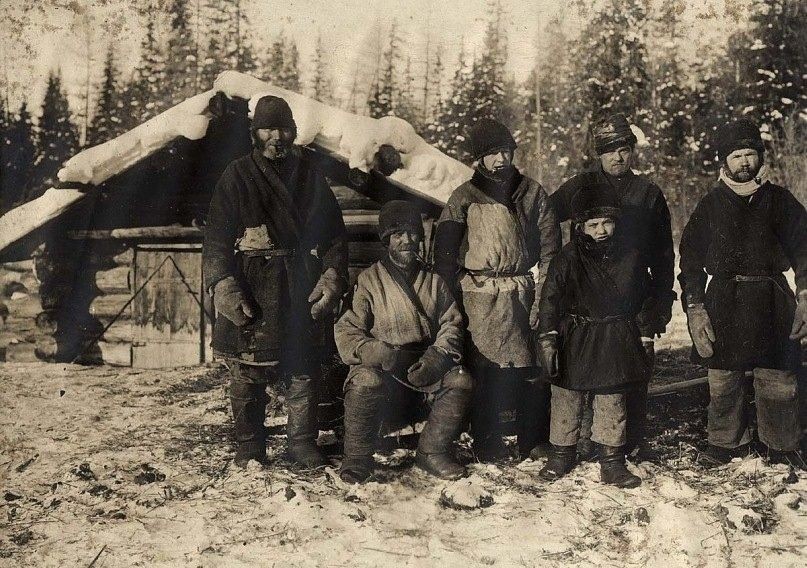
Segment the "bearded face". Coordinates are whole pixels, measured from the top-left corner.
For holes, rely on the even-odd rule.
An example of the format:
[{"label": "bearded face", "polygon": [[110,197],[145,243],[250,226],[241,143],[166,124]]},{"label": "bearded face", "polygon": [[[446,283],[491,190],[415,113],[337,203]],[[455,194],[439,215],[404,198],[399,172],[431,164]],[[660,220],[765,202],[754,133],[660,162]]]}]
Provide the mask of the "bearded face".
[{"label": "bearded face", "polygon": [[761,162],[759,154],[756,149],[746,148],[731,152],[725,159],[726,172],[731,179],[739,183],[747,182],[755,178],[759,171],[761,166]]},{"label": "bearded face", "polygon": [[291,150],[296,134],[293,128],[266,128],[253,130],[253,142],[256,148],[261,152],[263,156],[270,160],[275,160],[285,158]]},{"label": "bearded face", "polygon": [[403,268],[409,268],[416,262],[419,257],[419,247],[421,240],[421,236],[413,230],[406,229],[393,232],[389,236],[389,240],[387,246],[389,255],[393,263]]}]

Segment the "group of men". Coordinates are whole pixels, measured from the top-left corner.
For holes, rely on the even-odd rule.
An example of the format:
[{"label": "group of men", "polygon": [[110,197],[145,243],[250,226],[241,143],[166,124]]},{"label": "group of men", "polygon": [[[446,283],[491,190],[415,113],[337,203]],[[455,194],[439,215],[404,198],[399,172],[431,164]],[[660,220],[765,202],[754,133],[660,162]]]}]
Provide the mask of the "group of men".
[{"label": "group of men", "polygon": [[[426,402],[430,411],[416,451],[416,465],[439,478],[456,479],[466,474],[452,447],[469,422],[474,454],[482,462],[507,458],[503,415],[515,410],[519,454],[548,457],[540,477],[551,481],[569,473],[580,459],[598,455],[603,482],[631,488],[641,483],[625,466],[626,451],[643,452],[648,386],[654,362],[653,341],[665,331],[674,306],[674,252],[669,210],[662,191],[646,177],[631,170],[636,138],[624,115],[607,116],[591,131],[599,164],[567,181],[551,195],[512,165],[516,142],[505,126],[493,120],[479,120],[468,132],[475,173],[452,193],[434,230],[433,258],[427,258],[421,212],[408,201],[390,201],[380,209],[378,231],[387,254],[361,273],[348,295],[347,240],[341,212],[324,176],[294,143],[297,127],[287,102],[269,95],[257,100],[251,126],[253,151],[229,164],[214,192],[207,219],[203,260],[205,284],[218,311],[212,345],[231,370],[230,392],[237,444],[235,463],[267,462],[264,420],[269,382],[286,383],[288,458],[306,468],[328,464],[317,445],[317,383],[329,325],[335,315],[334,336],[340,357],[350,368],[344,384],[344,455],[339,475],[349,484],[370,479],[384,406]],[[747,450],[751,441],[744,405],[744,371],[754,370],[759,437],[776,458],[800,464],[797,387],[801,340],[807,337],[807,212],[787,190],[766,180],[759,129],[744,119],[726,124],[715,136],[722,170],[716,187],[703,198],[685,228],[680,246],[681,288],[696,356],[709,367],[710,399],[706,464],[724,463]],[[572,221],[571,242],[561,247],[561,221]],[[798,302],[782,274],[795,268]],[[591,415],[590,437],[584,432],[587,412]]]}]

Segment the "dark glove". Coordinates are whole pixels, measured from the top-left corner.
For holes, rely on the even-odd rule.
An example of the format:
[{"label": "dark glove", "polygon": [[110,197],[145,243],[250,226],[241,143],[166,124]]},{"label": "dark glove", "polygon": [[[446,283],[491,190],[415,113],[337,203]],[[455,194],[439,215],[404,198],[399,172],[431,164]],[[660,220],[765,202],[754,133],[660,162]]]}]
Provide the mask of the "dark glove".
[{"label": "dark glove", "polygon": [[390,371],[395,368],[398,358],[398,351],[388,344],[382,341],[373,339],[362,344],[357,351],[358,357],[362,365],[371,367],[380,368],[385,371]]},{"label": "dark glove", "polygon": [[651,367],[653,367],[655,362],[654,342],[651,338],[643,337],[641,339],[642,346],[648,358]]},{"label": "dark glove", "polygon": [[807,339],[807,290],[801,290],[798,295],[798,299],[794,315],[794,319],[789,338],[795,340],[803,342],[806,337]]},{"label": "dark glove", "polygon": [[228,276],[215,284],[213,291],[213,301],[216,311],[238,326],[243,326],[250,322],[255,314],[253,308],[233,276]]},{"label": "dark glove", "polygon": [[703,304],[693,304],[688,306],[686,310],[690,335],[697,352],[703,358],[709,358],[714,354],[713,343],[716,338],[709,316]]},{"label": "dark glove", "polygon": [[310,312],[312,319],[319,320],[323,318],[328,314],[332,314],[341,296],[343,290],[342,281],[335,268],[330,267],[320,277],[317,283],[308,298],[308,302],[312,304]]},{"label": "dark glove", "polygon": [[546,333],[539,337],[537,343],[539,361],[547,376],[554,379],[558,374],[558,360],[557,337],[557,333]]},{"label": "dark glove", "polygon": [[433,346],[429,346],[423,354],[409,369],[407,375],[408,380],[413,386],[423,387],[431,385],[442,379],[445,374],[455,366],[455,362],[448,354]]}]

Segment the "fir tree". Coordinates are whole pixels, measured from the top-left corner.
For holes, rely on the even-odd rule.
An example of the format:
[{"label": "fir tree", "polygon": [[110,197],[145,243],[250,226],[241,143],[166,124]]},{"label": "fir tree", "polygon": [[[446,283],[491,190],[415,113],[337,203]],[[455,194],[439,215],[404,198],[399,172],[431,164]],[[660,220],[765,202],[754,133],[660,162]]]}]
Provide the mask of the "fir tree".
[{"label": "fir tree", "polygon": [[95,146],[115,137],[123,131],[118,102],[119,97],[118,88],[117,72],[115,67],[113,46],[109,44],[104,69],[104,73],[96,108],[87,132],[86,146]]},{"label": "fir tree", "polygon": [[400,87],[397,94],[397,99],[394,111],[394,115],[410,123],[417,131],[421,131],[420,111],[415,100],[413,85],[414,81],[411,68],[411,58],[407,57],[402,77],[399,83]]},{"label": "fir tree", "polygon": [[3,140],[2,162],[0,162],[0,193],[2,197],[0,204],[0,211],[4,212],[20,204],[25,198],[28,185],[28,180],[34,164],[36,149],[35,149],[32,119],[25,102],[23,102],[16,117],[8,123]]},{"label": "fir tree", "polygon": [[145,34],[141,42],[139,61],[133,72],[131,81],[126,92],[124,107],[127,111],[122,113],[124,130],[128,130],[156,115],[168,106],[161,94],[166,77],[165,56],[156,39],[156,11],[148,10],[146,14]]},{"label": "fir tree", "polygon": [[196,94],[198,89],[197,47],[192,33],[187,0],[171,0],[169,5],[170,23],[167,47],[166,81],[165,80],[163,95],[168,106],[178,103]]},{"label": "fir tree", "polygon": [[51,72],[49,76],[45,96],[42,107],[42,113],[38,123],[38,134],[36,148],[36,157],[33,175],[33,181],[28,198],[36,197],[49,187],[53,186],[57,181],[56,174],[64,162],[75,154],[78,149],[79,143],[77,130],[71,120],[67,98],[62,89],[60,73]]},{"label": "fir tree", "polygon": [[321,34],[317,39],[316,45],[312,61],[312,73],[309,86],[309,92],[311,97],[321,102],[332,105],[333,99],[332,83],[326,65],[324,48],[322,42]]},{"label": "fir tree", "polygon": [[279,83],[282,87],[294,92],[300,93],[301,89],[299,69],[299,52],[295,40],[290,37],[285,46],[283,62],[279,77]]},{"label": "fir tree", "polygon": [[205,4],[204,15],[204,26],[206,41],[206,45],[200,67],[200,81],[202,90],[211,88],[218,75],[229,67],[225,60],[224,45],[227,37],[226,30],[230,23],[230,17],[228,5],[222,4],[221,0],[214,0]]},{"label": "fir tree", "polygon": [[461,47],[458,57],[457,69],[451,83],[449,96],[440,104],[435,120],[427,126],[425,134],[428,141],[446,154],[464,161],[468,156],[465,136],[472,105],[470,89],[471,77],[471,69],[466,60],[465,49]]},{"label": "fir tree", "polygon": [[273,84],[280,86],[280,78],[283,72],[286,48],[286,45],[284,33],[281,31],[271,43],[266,52],[263,76],[266,80]]},{"label": "fir tree", "polygon": [[225,40],[223,44],[223,56],[227,64],[227,68],[246,73],[254,73],[258,68],[250,36],[251,32],[249,19],[245,11],[245,3],[241,0],[221,0],[229,15],[229,24],[226,29]]},{"label": "fir tree", "polygon": [[389,43],[382,56],[382,67],[377,70],[375,79],[368,103],[370,117],[375,118],[394,115],[397,95],[397,87],[395,79],[395,69],[398,58],[399,42],[397,31],[397,24],[393,22],[389,36]]}]

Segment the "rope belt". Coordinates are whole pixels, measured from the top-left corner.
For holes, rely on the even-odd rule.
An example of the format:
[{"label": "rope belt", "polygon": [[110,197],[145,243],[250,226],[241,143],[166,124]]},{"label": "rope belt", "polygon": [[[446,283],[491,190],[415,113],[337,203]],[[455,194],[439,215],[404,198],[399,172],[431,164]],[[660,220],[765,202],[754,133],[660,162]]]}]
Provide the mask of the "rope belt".
[{"label": "rope belt", "polygon": [[465,269],[465,271],[473,276],[487,276],[496,278],[503,277],[509,277],[528,276],[532,277],[532,273],[526,272],[503,271],[488,269],[481,269],[477,270],[469,269]]},{"label": "rope belt", "polygon": [[263,257],[268,259],[277,257],[294,256],[296,249],[251,249],[249,250],[240,250],[236,251],[237,254],[241,254],[246,257]]},{"label": "rope belt", "polygon": [[633,318],[625,314],[611,315],[600,318],[571,313],[567,315],[576,325],[585,324],[594,324],[613,323],[623,321],[629,321]]}]

